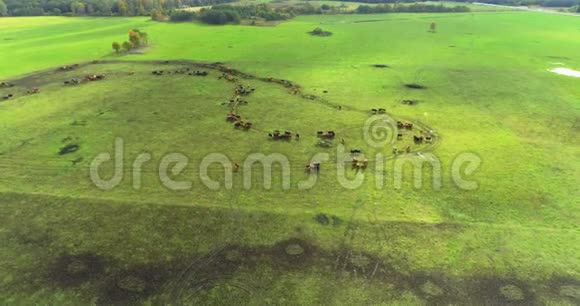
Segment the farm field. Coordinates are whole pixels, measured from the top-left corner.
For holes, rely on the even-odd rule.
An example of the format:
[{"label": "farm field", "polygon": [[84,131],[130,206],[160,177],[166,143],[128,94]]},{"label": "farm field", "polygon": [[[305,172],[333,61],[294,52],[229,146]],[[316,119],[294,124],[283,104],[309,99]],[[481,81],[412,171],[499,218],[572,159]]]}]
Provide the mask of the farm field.
[{"label": "farm field", "polygon": [[[580,70],[580,24],[577,17],[512,11],[463,13],[300,16],[273,27],[211,26],[193,23],[157,23],[144,18],[75,18],[53,17],[0,18],[0,79],[16,86],[0,88],[0,96],[15,95],[0,102],[0,240],[0,300],[2,305],[128,305],[258,304],[289,305],[329,304],[350,305],[577,305],[580,301],[580,175],[580,79],[549,72],[556,67]],[[404,130],[394,144],[404,153],[394,155],[391,147],[374,147],[365,138],[364,130],[374,108],[384,108],[391,120],[415,123],[414,130]],[[123,139],[123,178],[113,190],[99,190],[90,177],[91,162],[103,152],[113,155],[116,138]],[[233,188],[210,189],[201,177],[203,158],[216,153],[243,166],[233,174]],[[276,164],[271,189],[260,184],[266,175],[258,165],[244,167],[244,160],[253,154],[280,154],[288,160],[290,174],[287,182]],[[177,152],[187,157],[189,164],[171,178],[191,182],[192,187],[177,191],[165,186],[158,176],[164,155]],[[423,187],[415,189],[412,167],[405,165],[398,188],[396,169],[398,160],[419,161],[427,159],[437,160],[441,168],[440,189],[430,183],[437,176],[430,165],[424,169]],[[110,43],[124,40],[130,28],[146,30],[151,45],[140,54],[114,54]],[[477,169],[464,175],[478,187],[468,191],[456,184],[453,164],[464,155],[481,161]],[[338,160],[340,148],[362,150],[369,159],[369,168],[356,170]],[[254,125],[249,130],[235,129],[225,117],[232,109]],[[305,171],[304,166],[319,153],[329,154],[317,175]],[[267,135],[276,129],[300,134],[300,140],[276,141]],[[151,154],[136,180],[132,164],[142,152]],[[103,80],[72,85],[62,83],[91,74],[106,76]],[[335,131],[337,136],[328,147],[321,146],[317,131]],[[226,178],[222,167],[214,163],[208,170],[209,178],[219,182]],[[417,130],[432,131],[433,143],[413,143]],[[336,173],[344,173],[347,179],[365,178],[357,188],[345,188]],[[238,86],[256,89],[232,105]],[[333,35],[320,38],[307,33],[319,26]],[[102,177],[114,176],[113,162],[101,166]],[[244,187],[246,168],[254,170],[251,189]],[[301,184],[313,176],[318,180],[313,188],[303,189]],[[384,170],[371,158],[379,153],[386,158]],[[59,66],[80,64],[70,71],[59,71]],[[427,32],[432,21],[437,22],[437,33]],[[197,70],[207,72],[207,76],[188,75]],[[25,94],[35,86],[41,89],[38,94]]]}]

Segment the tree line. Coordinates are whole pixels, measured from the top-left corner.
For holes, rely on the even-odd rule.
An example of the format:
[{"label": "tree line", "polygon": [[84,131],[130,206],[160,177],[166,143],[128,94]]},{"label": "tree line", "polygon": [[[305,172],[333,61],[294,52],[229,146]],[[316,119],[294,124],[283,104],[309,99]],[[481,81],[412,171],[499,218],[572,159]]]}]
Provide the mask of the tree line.
[{"label": "tree line", "polygon": [[[521,6],[538,5],[546,7],[572,7],[580,5],[580,0],[452,0],[458,2],[463,2],[467,3],[476,2],[491,4],[514,6]],[[408,3],[417,3],[424,2],[427,0],[349,0],[349,2],[367,3],[374,4],[385,4]],[[342,0],[330,0],[333,1],[344,1]]]},{"label": "tree line", "polygon": [[53,15],[57,16],[61,15],[70,16],[149,16],[153,13],[162,13],[185,7],[213,5],[236,1],[234,0],[0,0],[0,16],[36,16]]},{"label": "tree line", "polygon": [[[537,5],[545,7],[572,7],[576,5],[580,5],[580,0],[478,0],[477,2],[483,3],[500,5],[517,6],[524,6]],[[475,1],[469,0],[453,0],[459,2],[473,2]]]},{"label": "tree line", "polygon": [[[0,0],[0,16],[41,16],[45,15],[86,16],[145,16],[154,15],[159,17],[166,16],[179,8],[216,5],[234,2],[237,0]],[[580,4],[580,0],[478,0],[478,2],[493,4],[518,6],[523,5],[539,5],[547,7],[573,7],[572,11],[577,11]],[[284,14],[292,15],[309,14],[320,14],[328,10],[337,10],[334,6],[323,5],[328,9],[315,8],[307,3],[301,6],[297,5],[286,8],[281,12],[274,11],[270,12],[260,11],[261,17],[267,19],[278,19],[288,18]],[[246,11],[230,8],[220,8],[215,12],[206,12],[203,19],[213,22],[221,22],[225,20],[235,20],[239,17],[245,18]],[[349,0],[349,2],[390,4],[422,2],[415,0]],[[183,19],[197,19],[203,17],[196,14],[185,14],[179,17],[178,13],[174,13],[174,20]],[[459,2],[471,2],[474,0],[455,0]],[[428,9],[424,7],[414,7],[414,9]],[[343,0],[334,0],[338,2]]]},{"label": "tree line", "polygon": [[222,4],[224,5],[217,5],[210,8],[202,8],[199,12],[176,10],[171,12],[169,17],[170,21],[180,22],[185,21],[192,21],[196,20],[210,24],[217,24],[238,23],[243,19],[261,18],[268,21],[285,20],[293,17],[298,13],[284,9],[273,10],[268,4],[250,5],[236,5],[236,6]]},{"label": "tree line", "polygon": [[353,13],[363,14],[384,13],[421,12],[470,12],[469,8],[465,6],[448,7],[448,6],[419,3],[403,5],[392,4],[380,4],[375,6],[361,5],[353,12],[347,12],[344,6],[332,6],[325,4],[321,6],[314,6],[308,3],[303,3],[287,7],[273,8],[266,3],[257,5],[217,5],[210,8],[203,8],[199,12],[179,10],[172,11],[169,16],[170,21],[177,22],[198,21],[209,24],[236,24],[244,20],[254,21],[258,18],[268,21],[285,20],[301,15],[328,14]]},{"label": "tree line", "polygon": [[446,12],[468,12],[471,10],[466,6],[459,6],[451,7],[440,5],[427,4],[417,3],[407,5],[387,4],[379,4],[375,6],[361,5],[356,9],[356,13],[363,14],[391,13],[409,13]]}]

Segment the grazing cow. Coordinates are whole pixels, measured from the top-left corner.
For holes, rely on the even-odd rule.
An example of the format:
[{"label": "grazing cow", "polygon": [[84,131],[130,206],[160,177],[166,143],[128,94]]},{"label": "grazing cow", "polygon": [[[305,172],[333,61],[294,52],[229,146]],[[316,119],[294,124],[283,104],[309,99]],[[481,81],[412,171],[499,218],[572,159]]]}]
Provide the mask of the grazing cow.
[{"label": "grazing cow", "polygon": [[90,81],[96,81],[104,79],[106,77],[103,75],[87,75],[86,77],[85,75],[85,80]]},{"label": "grazing cow", "polygon": [[235,90],[235,93],[241,95],[248,95],[255,91],[255,88],[249,87],[250,86],[245,87],[241,85],[238,85]]},{"label": "grazing cow", "polygon": [[397,135],[397,140],[402,140],[403,136],[403,134],[399,133]]},{"label": "grazing cow", "polygon": [[241,116],[237,115],[233,113],[228,113],[226,117],[226,121],[230,122],[234,122],[240,120],[241,120]]},{"label": "grazing cow", "polygon": [[286,131],[282,134],[280,134],[280,139],[285,140],[289,140],[291,139],[293,134],[289,131]]},{"label": "grazing cow", "polygon": [[246,122],[243,126],[243,127],[245,130],[249,130],[252,126],[252,123],[250,122]]},{"label": "grazing cow", "polygon": [[386,113],[386,109],[382,108],[379,108],[378,110],[378,114],[385,114]]},{"label": "grazing cow", "polygon": [[74,69],[78,67],[80,65],[76,64],[74,64],[70,66],[63,66],[58,68],[58,70],[63,71],[69,71]]},{"label": "grazing cow", "polygon": [[13,97],[13,94],[9,94],[7,95],[2,97],[3,100],[5,100],[9,99]]},{"label": "grazing cow", "polygon": [[432,143],[432,137],[430,136],[426,136],[425,139],[426,142],[428,143]]},{"label": "grazing cow", "polygon": [[424,138],[422,137],[424,136],[413,136],[413,139],[415,144],[419,144],[423,143]]},{"label": "grazing cow", "polygon": [[317,135],[319,138],[328,139],[334,139],[336,135],[337,134],[333,131],[328,131],[327,133],[321,132],[323,131],[319,131],[318,130]]},{"label": "grazing cow", "polygon": [[373,114],[377,114],[378,110],[373,108],[372,110],[371,108],[371,113]]},{"label": "grazing cow", "polygon": [[368,165],[368,161],[369,160],[365,159],[361,161],[360,164],[360,168],[362,169],[366,169]]},{"label": "grazing cow", "polygon": [[77,78],[74,78],[70,80],[64,82],[65,85],[72,85],[79,84],[83,81],[82,80]]},{"label": "grazing cow", "polygon": [[220,79],[224,78],[228,81],[232,82],[236,82],[237,80],[236,78],[228,74],[225,73],[221,73],[223,74],[219,77],[217,78]]},{"label": "grazing cow", "polygon": [[27,94],[36,94],[40,92],[40,89],[38,88],[33,88],[29,90],[28,89]]},{"label": "grazing cow", "polygon": [[156,70],[151,73],[154,75],[160,76],[164,74],[164,70]]},{"label": "grazing cow", "polygon": [[361,150],[357,149],[354,149],[350,150],[350,153],[353,154],[361,154],[362,152]]},{"label": "grazing cow", "polygon": [[362,170],[366,169],[368,166],[368,160],[366,159],[361,160],[353,159],[351,163],[353,169],[360,170],[358,169]]},{"label": "grazing cow", "polygon": [[396,155],[398,154],[398,149],[395,147],[393,147],[392,152],[395,156]]},{"label": "grazing cow", "polygon": [[283,133],[277,130],[272,133],[270,133],[268,134],[271,139],[276,140],[291,140],[292,136],[292,133],[288,131],[286,131]]},{"label": "grazing cow", "polygon": [[307,164],[305,168],[306,170],[306,171],[314,173],[319,173],[320,169],[320,162],[314,162],[310,164]]},{"label": "grazing cow", "polygon": [[235,128],[239,128],[243,126],[244,125],[244,121],[240,120],[239,120],[235,122],[234,125]]},{"label": "grazing cow", "polygon": [[405,122],[397,121],[397,127],[401,129],[413,130],[413,123],[407,122]]},{"label": "grazing cow", "polygon": [[0,84],[0,88],[5,87],[14,87],[15,85],[8,82],[1,82]]}]

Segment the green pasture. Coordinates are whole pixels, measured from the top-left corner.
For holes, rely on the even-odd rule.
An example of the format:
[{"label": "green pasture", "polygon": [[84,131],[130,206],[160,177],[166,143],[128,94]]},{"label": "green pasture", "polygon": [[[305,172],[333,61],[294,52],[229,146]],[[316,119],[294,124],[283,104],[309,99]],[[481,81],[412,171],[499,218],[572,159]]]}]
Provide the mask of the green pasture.
[{"label": "green pasture", "polygon": [[[580,70],[580,28],[576,17],[526,12],[475,12],[462,14],[402,14],[301,16],[273,27],[156,23],[144,18],[0,18],[0,81],[15,82],[15,88],[0,88],[0,97],[13,93],[15,98],[0,101],[0,209],[0,299],[5,305],[165,304],[264,304],[499,305],[574,305],[580,301],[580,245],[578,204],[580,80],[548,72],[557,66]],[[398,147],[412,146],[414,153],[398,157],[418,160],[417,151],[436,156],[442,166],[442,185],[439,191],[430,186],[431,170],[425,169],[424,188],[414,189],[410,167],[405,168],[402,188],[394,189],[392,148],[371,148],[363,139],[363,127],[371,108],[386,108],[391,116],[433,129],[439,137],[431,147],[413,145],[408,132]],[[209,153],[220,153],[239,163],[252,153],[282,153],[291,163],[290,191],[283,189],[281,176],[275,175],[271,190],[260,186],[262,173],[256,166],[252,189],[243,189],[241,173],[235,173],[233,190],[209,190],[200,180],[199,162]],[[365,181],[358,189],[345,189],[337,182],[334,158],[340,138],[345,140],[346,149],[359,148],[369,155],[381,152],[387,156],[386,171],[377,171],[373,162],[364,172]],[[116,136],[125,139],[124,179],[115,190],[103,191],[91,184],[88,167],[99,153],[112,152]],[[192,180],[193,188],[183,191],[168,190],[157,178],[162,155],[176,152],[186,155],[190,163],[176,179]],[[478,182],[477,190],[461,190],[452,182],[451,169],[456,156],[468,152],[478,155],[482,165],[467,178]],[[237,111],[255,126],[249,131],[236,130],[224,119],[237,83],[257,89]],[[122,42],[133,27],[148,32],[151,45],[141,54],[113,54],[111,42]],[[315,188],[299,191],[298,184],[309,177],[303,168],[313,155],[327,151],[332,159],[323,164]],[[215,61],[256,77],[232,83],[218,77],[222,72],[198,65]],[[139,153],[151,153],[151,162],[145,163],[140,190],[133,189],[131,164]],[[151,70],[174,70],[184,67],[209,71],[208,77],[173,75],[153,76]],[[301,141],[281,142],[268,140],[267,133],[276,129],[301,133]],[[316,146],[318,129],[338,131],[333,149]],[[89,74],[106,74],[104,80],[66,87],[62,82]],[[301,87],[298,95],[266,77],[289,80]],[[315,38],[307,33],[318,26],[334,35]],[[209,176],[217,180],[225,178],[220,166],[212,165]],[[59,156],[59,150],[69,144],[79,145],[79,151]],[[72,71],[56,71],[59,65],[84,64]],[[105,164],[102,175],[112,175],[112,164]],[[384,188],[374,186],[381,174],[385,176]],[[37,95],[25,94],[32,86],[42,89]],[[350,179],[357,175],[347,164],[344,168]],[[437,33],[427,32],[432,21],[437,23]],[[404,84],[421,84],[425,89],[410,89]],[[401,100],[418,100],[417,105],[403,105]]]}]

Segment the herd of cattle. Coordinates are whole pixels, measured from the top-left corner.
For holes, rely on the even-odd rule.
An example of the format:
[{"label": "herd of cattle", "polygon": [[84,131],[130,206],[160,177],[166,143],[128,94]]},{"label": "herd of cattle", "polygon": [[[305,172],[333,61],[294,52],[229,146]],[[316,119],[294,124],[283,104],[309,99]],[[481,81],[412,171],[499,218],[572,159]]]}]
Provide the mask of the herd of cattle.
[{"label": "herd of cattle", "polygon": [[276,130],[271,133],[268,133],[269,138],[273,140],[283,140],[290,141],[294,136],[296,140],[299,140],[300,139],[300,135],[296,133],[293,133],[289,131],[282,132],[278,130]]},{"label": "herd of cattle", "polygon": [[105,79],[105,75],[100,75],[90,74],[92,75],[87,75],[83,78],[73,78],[69,80],[63,82],[65,86],[66,85],[75,85],[80,84],[83,82],[88,82],[99,81]]},{"label": "herd of cattle", "polygon": [[[253,125],[251,122],[247,122],[242,119],[241,115],[236,114],[236,111],[239,104],[247,104],[247,102],[240,97],[247,96],[254,92],[255,88],[248,86],[244,86],[240,84],[235,87],[233,97],[229,100],[229,104],[231,109],[229,113],[226,116],[226,122],[233,122],[233,127],[237,129],[241,128],[245,130],[251,129]],[[223,79],[223,74],[222,76],[217,79]]]},{"label": "herd of cattle", "polygon": [[186,74],[192,76],[202,76],[204,77],[209,75],[208,71],[203,71],[195,70],[185,67],[187,68],[181,68],[173,71],[167,70],[156,70],[152,71],[152,74],[155,75],[159,76],[167,74],[169,75],[174,74]]},{"label": "herd of cattle", "polygon": [[376,114],[386,114],[386,109],[382,108],[378,108],[378,109],[373,108],[372,110],[371,108],[371,114],[375,115]]},{"label": "herd of cattle", "polygon": [[238,79],[231,75],[226,73],[222,73],[222,75],[217,79],[224,79],[230,82],[237,82],[238,80]]},{"label": "herd of cattle", "polygon": [[236,114],[232,112],[231,112],[226,115],[226,121],[231,122],[233,122],[233,126],[236,128],[241,128],[245,130],[249,130],[252,126],[253,125],[251,122],[247,122],[243,121],[241,116]]},{"label": "herd of cattle", "polygon": [[[14,84],[7,82],[1,82],[0,84],[0,88],[11,88],[15,86]],[[40,92],[40,89],[38,88],[32,88],[28,90],[27,89],[26,94],[32,95],[30,94],[36,94]],[[14,97],[14,94],[10,93],[1,97],[2,100],[6,100],[10,99]]]},{"label": "herd of cattle", "polygon": [[[231,110],[226,116],[226,121],[233,123],[233,127],[237,129],[250,130],[253,125],[251,122],[244,121],[240,115],[236,114],[237,105],[248,103],[240,97],[249,95],[255,91],[255,88],[241,85],[237,85],[234,90],[234,94],[230,101]],[[181,68],[173,71],[165,70],[156,70],[152,71],[153,75],[159,76],[167,74],[185,74],[195,76],[207,76],[209,72],[205,71],[194,70],[190,68]],[[287,131],[274,130],[273,132],[268,133],[268,137],[273,140],[280,141],[300,140],[300,134]],[[351,163],[352,169],[359,170],[365,170],[368,166],[368,160],[359,157],[362,151],[358,149],[352,149],[350,152],[352,156]],[[98,75],[92,74],[87,75],[83,78],[73,78],[64,82],[65,85],[75,85],[84,82],[89,82],[103,80],[106,75]],[[336,137],[336,131],[317,131],[316,136],[323,142],[332,146],[332,142]],[[431,132],[426,133],[420,130],[418,135],[413,135],[413,142],[417,145],[424,143],[431,143],[433,140]],[[397,121],[397,127],[400,131],[404,130],[413,131],[414,127],[413,122]],[[316,161],[306,165],[306,170],[310,172],[316,173],[320,172],[321,163]],[[239,80],[226,72],[217,78],[232,82],[236,82]],[[386,114],[386,108],[371,108],[371,115],[382,114]],[[68,71],[76,69],[80,65],[76,65],[58,67],[58,71]],[[10,88],[16,85],[6,82],[0,82],[0,88]],[[40,88],[33,88],[27,91],[27,94],[36,94],[40,92]],[[2,97],[3,101],[14,97],[13,93]],[[290,81],[281,80],[285,86],[294,86]],[[403,139],[403,133],[399,132],[396,137],[399,141]],[[393,154],[399,154],[399,150],[393,146]],[[405,150],[408,153],[412,152],[410,146],[407,146]],[[273,78],[267,78],[268,81],[273,81]]]},{"label": "herd of cattle", "polygon": [[[14,84],[6,82],[1,82],[0,84],[0,88],[10,88],[15,86]],[[6,100],[11,98],[15,95],[11,94],[7,94],[7,95],[1,97],[2,100]]]}]

